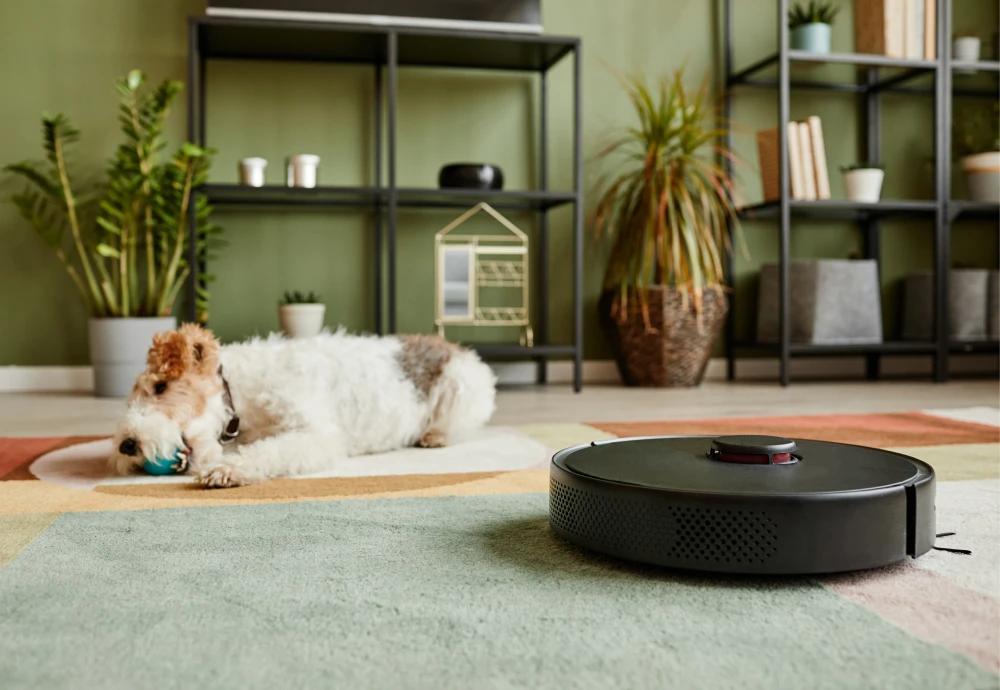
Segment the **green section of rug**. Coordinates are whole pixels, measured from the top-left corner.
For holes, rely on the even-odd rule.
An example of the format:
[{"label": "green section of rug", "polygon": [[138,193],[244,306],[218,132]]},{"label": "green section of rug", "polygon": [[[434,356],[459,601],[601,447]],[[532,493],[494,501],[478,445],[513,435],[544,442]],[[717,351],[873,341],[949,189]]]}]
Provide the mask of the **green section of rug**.
[{"label": "green section of rug", "polygon": [[2,688],[435,688],[858,688],[996,688],[997,678],[965,658],[919,640],[826,589],[802,580],[707,577],[655,571],[595,558],[556,540],[548,530],[545,494],[482,497],[327,502],[62,515],[0,571],[0,676]]}]

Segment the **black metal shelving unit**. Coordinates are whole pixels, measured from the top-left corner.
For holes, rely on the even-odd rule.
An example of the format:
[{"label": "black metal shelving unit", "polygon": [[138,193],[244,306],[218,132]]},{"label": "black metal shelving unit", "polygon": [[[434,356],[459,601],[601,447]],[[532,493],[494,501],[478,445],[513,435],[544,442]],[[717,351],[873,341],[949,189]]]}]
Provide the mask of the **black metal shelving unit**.
[{"label": "black metal shelving unit", "polygon": [[[970,68],[983,72],[1000,72],[1000,61],[963,63],[951,61],[951,0],[937,0],[937,60],[912,60],[857,53],[819,54],[790,49],[787,22],[789,0],[778,0],[779,47],[776,52],[734,72],[733,62],[733,0],[723,0],[725,93],[724,111],[727,121],[731,119],[735,88],[760,88],[777,90],[781,199],[746,207],[740,212],[743,218],[773,218],[779,222],[779,343],[773,344],[738,342],[735,332],[734,293],[729,293],[730,307],[725,337],[728,379],[734,380],[736,358],[742,354],[776,354],[780,363],[780,385],[789,385],[791,357],[816,356],[865,356],[867,379],[879,378],[881,357],[892,353],[933,356],[935,381],[947,381],[949,354],[1000,353],[998,342],[950,343],[947,333],[948,274],[952,223],[961,218],[997,220],[1000,228],[1000,205],[951,200],[951,140],[953,96],[998,98],[996,88],[988,91],[953,87],[953,70]],[[935,338],[927,342],[886,342],[870,345],[809,345],[790,342],[790,290],[789,272],[792,218],[855,219],[863,235],[865,258],[880,259],[880,220],[887,218],[924,218],[934,222]],[[790,199],[787,126],[790,118],[790,97],[793,89],[843,92],[859,95],[864,122],[864,159],[880,163],[880,95],[888,91],[933,97],[935,116],[935,199],[926,200],[882,200],[876,203],[859,203],[846,200],[801,201]],[[860,68],[852,80],[792,79],[792,66],[803,63],[845,65]],[[911,82],[925,76],[933,77],[933,87],[914,86]],[[728,257],[727,272],[733,285],[733,256]],[[777,67],[777,78],[760,75]],[[731,132],[726,143],[733,146]]]},{"label": "black metal shelving unit", "polygon": [[[369,209],[373,214],[375,331],[395,334],[397,322],[397,213],[400,208],[468,208],[483,200],[499,209],[537,212],[536,301],[532,320],[536,344],[531,347],[503,343],[471,344],[485,358],[534,360],[537,364],[537,382],[546,383],[549,357],[573,357],[573,386],[578,392],[582,386],[583,308],[583,201],[581,101],[581,40],[575,37],[418,29],[331,23],[192,17],[189,21],[189,64],[188,139],[205,146],[205,63],[211,59],[356,63],[373,65],[374,95],[374,183],[355,187],[289,188],[275,185],[256,188],[231,184],[208,184],[202,189],[215,207],[260,206],[279,208],[312,207]],[[399,187],[397,183],[397,87],[399,67],[461,68],[539,73],[540,94],[538,190],[489,191]],[[573,335],[571,343],[551,343],[549,335],[549,241],[548,210],[565,205],[573,206]],[[573,56],[573,190],[567,191],[548,190],[548,71],[568,56]],[[192,295],[204,268],[195,253],[193,216],[190,225],[189,263],[201,269],[190,274],[188,288]],[[189,319],[197,318],[192,300]]]}]

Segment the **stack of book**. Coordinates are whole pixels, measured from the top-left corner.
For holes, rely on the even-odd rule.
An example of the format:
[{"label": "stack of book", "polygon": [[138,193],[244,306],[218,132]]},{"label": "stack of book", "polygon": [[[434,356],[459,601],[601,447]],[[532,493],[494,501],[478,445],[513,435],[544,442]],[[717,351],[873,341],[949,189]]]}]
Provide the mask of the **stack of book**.
[{"label": "stack of book", "polygon": [[936,24],[937,0],[854,0],[855,38],[855,52],[873,54],[901,59],[936,60]]},{"label": "stack of book", "polygon": [[[788,122],[789,177],[792,199],[801,200],[830,199],[829,177],[820,117],[812,116],[801,122]],[[757,132],[757,138],[760,167],[762,178],[764,202],[780,200],[779,132],[776,128]]]}]

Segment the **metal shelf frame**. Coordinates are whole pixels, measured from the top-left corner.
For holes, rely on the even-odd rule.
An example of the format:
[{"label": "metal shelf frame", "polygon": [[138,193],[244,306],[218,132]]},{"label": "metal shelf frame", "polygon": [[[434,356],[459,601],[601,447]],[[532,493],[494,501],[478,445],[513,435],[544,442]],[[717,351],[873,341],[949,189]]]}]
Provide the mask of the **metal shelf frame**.
[{"label": "metal shelf frame", "polygon": [[[295,189],[273,186],[253,188],[227,184],[209,184],[201,189],[215,206],[258,206],[335,209],[339,207],[369,209],[373,215],[373,280],[375,332],[393,334],[397,329],[397,255],[398,209],[402,208],[464,208],[485,200],[497,208],[538,212],[536,265],[537,293],[532,312],[536,347],[495,344],[472,345],[485,357],[515,358],[535,361],[537,383],[547,383],[549,357],[573,357],[573,390],[582,389],[583,319],[582,41],[577,37],[422,29],[312,22],[233,19],[201,16],[188,19],[188,139],[206,146],[206,60],[215,59],[371,64],[374,84],[374,183],[368,186]],[[398,126],[397,87],[400,66],[500,70],[539,74],[539,190],[485,191],[402,188],[397,181]],[[572,292],[573,335],[571,344],[550,343],[548,210],[564,205],[573,206]],[[549,69],[572,56],[573,122],[573,188],[569,191],[548,190]],[[189,224],[188,262],[193,267],[188,280],[190,321],[196,320],[194,293],[206,268],[196,249],[196,228],[193,204]]]},{"label": "metal shelf frame", "polygon": [[[951,0],[937,0],[937,60],[907,60],[875,55],[847,53],[816,54],[791,49],[787,21],[789,0],[778,0],[779,43],[777,52],[735,72],[733,66],[733,0],[723,0],[724,64],[726,88],[723,103],[725,121],[732,121],[734,91],[738,87],[772,88],[777,90],[781,199],[746,207],[740,212],[743,218],[776,218],[779,232],[779,339],[777,343],[746,343],[735,340],[735,291],[728,292],[730,310],[724,337],[728,380],[735,379],[737,353],[772,353],[780,359],[779,381],[782,386],[790,385],[790,361],[793,356],[865,356],[867,379],[878,379],[882,355],[892,354],[924,355],[933,357],[933,379],[939,383],[948,380],[948,354],[1000,353],[1000,344],[992,341],[971,344],[949,342],[947,331],[951,225],[958,218],[996,219],[1000,228],[1000,205],[952,200],[950,159],[953,96],[998,97],[997,90],[954,89],[953,70],[974,68],[984,72],[1000,72],[1000,62],[955,63],[951,59]],[[934,292],[935,334],[932,342],[886,342],[870,345],[835,346],[798,344],[790,342],[790,266],[791,217],[854,218],[862,232],[865,258],[880,259],[880,219],[887,217],[924,217],[934,222]],[[790,199],[787,124],[790,119],[790,98],[793,89],[831,90],[857,94],[861,100],[864,129],[864,159],[877,163],[881,161],[880,94],[889,91],[933,96],[934,104],[935,199],[928,200],[884,200],[869,205],[844,200],[802,201]],[[802,62],[853,65],[868,68],[862,81],[843,82],[791,80],[791,65]],[[908,81],[929,75],[933,77],[933,88],[909,86]],[[730,253],[725,264],[730,286],[734,284],[734,259]],[[777,79],[761,79],[757,73],[777,66]],[[731,149],[733,136],[727,128],[726,143]],[[732,162],[724,156],[723,162],[732,173]]]}]

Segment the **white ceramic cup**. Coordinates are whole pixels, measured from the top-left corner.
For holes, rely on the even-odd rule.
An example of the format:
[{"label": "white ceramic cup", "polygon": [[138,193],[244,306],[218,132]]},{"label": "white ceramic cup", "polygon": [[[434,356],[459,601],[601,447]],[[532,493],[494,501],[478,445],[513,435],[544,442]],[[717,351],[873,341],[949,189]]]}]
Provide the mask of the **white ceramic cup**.
[{"label": "white ceramic cup", "polygon": [[256,187],[261,187],[265,185],[265,175],[267,164],[267,160],[259,157],[242,158],[239,163],[239,175],[241,184]]},{"label": "white ceramic cup", "polygon": [[287,186],[292,187],[299,187],[312,188],[317,185],[318,169],[320,162],[319,156],[308,154],[301,154],[288,157],[286,163],[286,178]]},{"label": "white ceramic cup", "polygon": [[[978,62],[980,57],[981,43],[979,37],[959,37],[954,39],[953,44],[953,60],[963,62]],[[974,69],[957,69],[956,72],[963,74],[971,74],[977,71]]]}]

